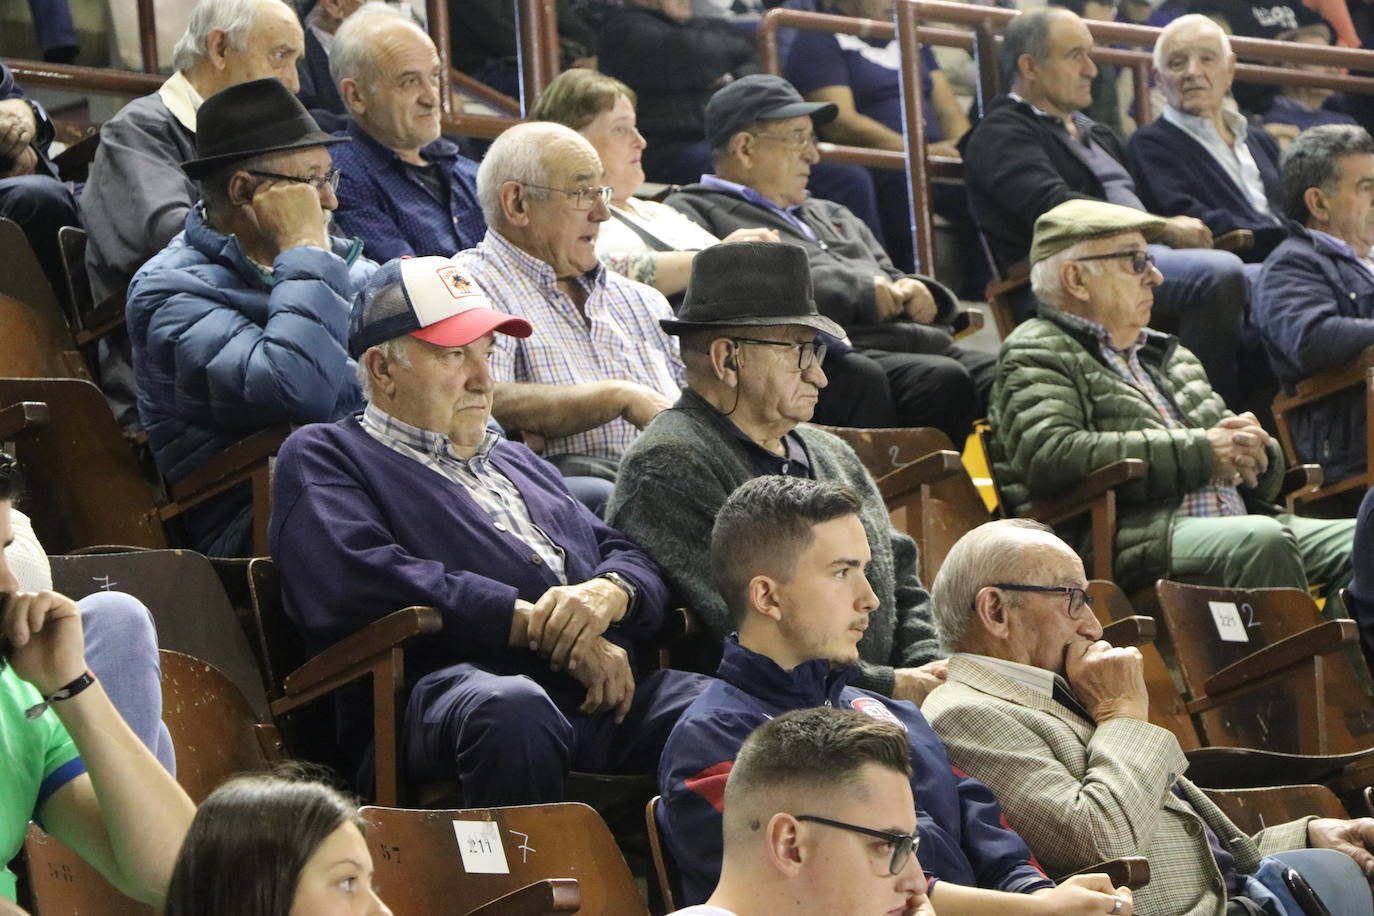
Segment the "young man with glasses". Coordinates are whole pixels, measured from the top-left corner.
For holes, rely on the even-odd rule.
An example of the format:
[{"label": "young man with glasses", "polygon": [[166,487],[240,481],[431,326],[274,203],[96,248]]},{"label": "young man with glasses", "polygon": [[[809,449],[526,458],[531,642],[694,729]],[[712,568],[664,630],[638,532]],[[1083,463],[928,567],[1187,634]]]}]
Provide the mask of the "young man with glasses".
[{"label": "young man with glasses", "polygon": [[1247,836],[1183,775],[1188,763],[1171,731],[1151,724],[1141,653],[1133,647],[1111,647],[1082,592],[1087,584],[1082,561],[1068,545],[1039,523],[1016,518],[988,523],[966,534],[949,552],[931,589],[943,647],[951,652],[947,682],[932,692],[922,708],[956,766],[988,785],[1001,801],[1008,821],[1030,846],[1039,862],[1057,874],[1120,856],[1144,856],[1150,861],[1152,880],[1135,894],[1141,912],[1164,914],[1295,914],[1304,912],[1288,897],[1280,871],[1286,866],[1300,871],[1315,888],[1333,914],[1374,913],[1365,875],[1374,872],[1374,820],[1301,819]]},{"label": "young man with glasses", "polygon": [[[352,297],[377,267],[361,255],[361,243],[332,237],[328,229],[340,173],[332,166],[328,146],[349,141],[322,133],[300,103],[278,80],[263,79],[232,86],[207,99],[201,109],[195,157],[182,166],[199,185],[202,202],[190,209],[184,231],[137,273],[129,289],[126,318],[133,349],[139,415],[159,470],[171,483],[181,480],[233,444],[267,425],[334,420],[357,408],[362,401],[346,346]],[[186,517],[191,545],[213,556],[244,556],[250,548],[251,512],[246,493],[232,491]]]},{"label": "young man with glasses", "polygon": [[725,789],[724,856],[720,882],[706,904],[678,911],[674,916],[785,916],[808,913],[848,916],[883,913],[905,916],[933,916],[917,852],[916,814],[910,786],[911,762],[905,734],[898,726],[855,712],[822,707],[786,713],[759,726],[742,745]]},{"label": "young man with glasses", "polygon": [[[739,842],[740,824],[751,825],[763,812],[746,808],[738,820],[732,807],[744,794],[755,804],[768,804],[767,794],[727,790],[740,748],[753,729],[790,711],[816,708],[849,710],[902,729],[912,762],[906,806],[914,797],[916,830],[930,902],[941,914],[1067,914],[1073,916],[1129,912],[1129,895],[1115,890],[1102,875],[1074,878],[1057,887],[1035,864],[1022,840],[1002,823],[998,803],[985,786],[954,771],[938,739],[915,706],[851,686],[861,639],[873,623],[879,600],[863,572],[872,559],[856,494],[844,484],[770,475],[750,480],[733,493],[718,513],[709,548],[716,586],[729,606],[738,633],[727,638],[717,677],[683,713],[664,748],[659,767],[659,826],[679,868],[684,903],[706,901],[719,878],[738,889],[738,877],[721,868],[728,860],[721,843]],[[891,881],[894,853],[913,824],[911,808],[893,805],[879,816],[833,804],[844,777],[835,775],[806,795],[807,807],[788,805],[788,814],[824,819],[768,826],[804,845],[838,843],[842,834],[851,855],[867,847],[870,861],[838,870],[856,882],[872,873],[883,882]],[[876,887],[877,901],[855,883],[848,908],[835,909],[803,899],[800,912],[909,913],[918,905],[917,888],[906,888],[906,902],[880,904],[892,890]],[[750,907],[738,916],[774,911]],[[867,829],[898,836],[872,836]]]},{"label": "young man with glasses", "polygon": [[[1164,232],[1164,220],[1134,209],[1080,198],[1060,204],[1037,220],[1030,258],[1032,287],[1041,304],[1039,316],[1018,327],[1003,343],[989,416],[995,439],[990,456],[1013,513],[1031,501],[1055,497],[1093,471],[1124,458],[1145,460],[1147,480],[1124,491],[1118,508],[1113,579],[1129,592],[1167,576],[1235,588],[1320,586],[1331,597],[1350,579],[1354,521],[1302,518],[1275,507],[1284,469],[1280,449],[1251,413],[1233,414],[1214,390],[1199,360],[1174,337],[1148,328],[1162,272],[1151,263],[1149,244]],[[1075,520],[1060,531],[1087,558],[1093,549],[1086,524]]]},{"label": "young man with glasses", "polygon": [[477,174],[478,193],[489,230],[477,247],[456,253],[452,261],[472,276],[500,308],[529,320],[535,331],[528,339],[498,339],[491,362],[497,382],[493,415],[505,427],[542,437],[545,457],[564,474],[614,480],[621,456],[642,427],[677,397],[686,377],[676,343],[657,324],[673,314],[667,301],[658,291],[603,268],[594,249],[600,225],[611,217],[604,169],[592,144],[571,129],[551,122],[529,122],[507,130],[490,147]]}]

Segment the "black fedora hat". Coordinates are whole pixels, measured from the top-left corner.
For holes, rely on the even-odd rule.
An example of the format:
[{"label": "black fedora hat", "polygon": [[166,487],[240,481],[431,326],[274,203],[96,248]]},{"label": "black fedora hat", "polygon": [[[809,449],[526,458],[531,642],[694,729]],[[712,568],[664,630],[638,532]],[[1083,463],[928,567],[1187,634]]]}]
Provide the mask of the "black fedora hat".
[{"label": "black fedora hat", "polygon": [[788,325],[802,325],[836,338],[843,338],[846,334],[840,325],[819,314],[815,301],[807,254],[802,248],[789,244],[751,241],[717,245],[699,252],[693,260],[688,288],[676,319],[660,319],[661,326],[667,334],[680,334],[699,329]]},{"label": "black fedora hat", "polygon": [[284,84],[275,78],[264,78],[234,85],[219,91],[204,101],[197,112],[196,157],[182,164],[183,171],[191,178],[197,180],[236,161],[267,153],[347,142],[348,138],[335,137],[323,131],[303,106]]}]

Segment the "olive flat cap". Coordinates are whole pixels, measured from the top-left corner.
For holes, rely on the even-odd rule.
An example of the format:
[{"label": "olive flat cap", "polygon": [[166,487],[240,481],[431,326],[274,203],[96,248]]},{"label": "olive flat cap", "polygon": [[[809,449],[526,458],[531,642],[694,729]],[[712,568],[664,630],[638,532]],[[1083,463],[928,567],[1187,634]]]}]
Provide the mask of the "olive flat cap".
[{"label": "olive flat cap", "polygon": [[1035,222],[1029,262],[1033,265],[1082,241],[1138,231],[1149,241],[1156,241],[1164,231],[1166,224],[1164,219],[1136,209],[1095,200],[1075,199],[1058,205],[1040,216]]}]

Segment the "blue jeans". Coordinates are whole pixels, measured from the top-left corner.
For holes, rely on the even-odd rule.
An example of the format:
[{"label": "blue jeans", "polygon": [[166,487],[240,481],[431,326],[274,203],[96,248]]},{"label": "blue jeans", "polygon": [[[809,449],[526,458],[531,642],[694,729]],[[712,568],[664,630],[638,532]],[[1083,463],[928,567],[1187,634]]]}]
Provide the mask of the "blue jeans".
[{"label": "blue jeans", "polygon": [[1248,310],[1249,294],[1243,263],[1235,254],[1208,249],[1173,249],[1152,243],[1148,248],[1165,280],[1156,290],[1151,327],[1177,335],[1181,343],[1196,355],[1203,365],[1213,388],[1234,409],[1241,409],[1243,389],[1237,356],[1240,339]]},{"label": "blue jeans", "polygon": [[102,591],[90,595],[77,602],[81,611],[86,659],[92,672],[101,682],[116,709],[138,737],[170,773],[175,774],[175,753],[168,730],[162,720],[161,674],[155,625],[150,612],[137,598],[121,592]]}]

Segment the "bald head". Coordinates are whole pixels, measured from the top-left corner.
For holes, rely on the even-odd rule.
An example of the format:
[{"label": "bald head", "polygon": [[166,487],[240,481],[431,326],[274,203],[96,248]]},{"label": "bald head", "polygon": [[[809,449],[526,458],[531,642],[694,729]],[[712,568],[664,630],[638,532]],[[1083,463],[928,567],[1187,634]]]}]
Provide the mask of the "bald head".
[{"label": "bald head", "polygon": [[441,126],[440,65],[436,48],[427,34],[402,13],[385,3],[368,3],[345,21],[336,34],[330,59],[331,72],[349,112],[364,132],[414,165],[425,164],[419,150],[439,137]]}]

